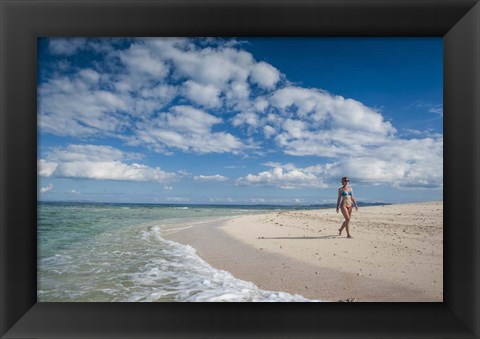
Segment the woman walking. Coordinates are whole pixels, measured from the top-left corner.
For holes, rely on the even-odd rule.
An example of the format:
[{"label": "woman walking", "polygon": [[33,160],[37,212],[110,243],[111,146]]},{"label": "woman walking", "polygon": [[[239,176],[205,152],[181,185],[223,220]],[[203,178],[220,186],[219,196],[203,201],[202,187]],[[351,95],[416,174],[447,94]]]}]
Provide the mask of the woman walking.
[{"label": "woman walking", "polygon": [[338,214],[339,210],[339,206],[341,206],[341,210],[345,220],[339,230],[339,236],[341,235],[344,228],[346,228],[347,238],[353,238],[350,234],[349,228],[349,224],[351,217],[352,209],[352,200],[355,205],[356,210],[358,211],[358,205],[356,200],[353,195],[353,191],[349,185],[349,180],[346,176],[341,179],[342,185],[338,190],[338,195],[336,211]]}]

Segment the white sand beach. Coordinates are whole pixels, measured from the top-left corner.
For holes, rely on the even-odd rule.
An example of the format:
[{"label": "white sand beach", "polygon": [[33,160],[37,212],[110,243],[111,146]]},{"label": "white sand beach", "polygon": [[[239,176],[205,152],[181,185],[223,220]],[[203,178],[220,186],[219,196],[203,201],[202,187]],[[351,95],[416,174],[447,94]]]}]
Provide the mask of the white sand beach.
[{"label": "white sand beach", "polygon": [[358,301],[378,301],[443,302],[443,202],[439,202],[415,203],[365,207],[353,212],[350,227],[352,239],[346,238],[345,233],[338,237],[338,229],[344,220],[342,215],[333,209],[309,210],[288,210],[238,217],[219,224],[203,224],[171,234],[167,238],[195,247],[199,255],[213,266],[230,272],[237,278],[253,282],[263,289],[283,291],[304,296],[308,298],[335,301],[354,298]]}]

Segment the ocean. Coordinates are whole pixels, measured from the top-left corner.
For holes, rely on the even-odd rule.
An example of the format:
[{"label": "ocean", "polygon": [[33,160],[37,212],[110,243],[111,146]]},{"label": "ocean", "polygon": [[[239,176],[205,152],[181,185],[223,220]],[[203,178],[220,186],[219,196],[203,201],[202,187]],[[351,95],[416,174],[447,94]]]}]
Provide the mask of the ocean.
[{"label": "ocean", "polygon": [[194,227],[198,223],[224,220],[232,217],[287,208],[276,206],[213,206],[87,203],[51,202],[38,202],[38,233],[37,296],[39,302],[213,302],[220,301],[263,302],[312,301],[301,296],[278,291],[262,290],[252,283],[235,278],[228,272],[213,268],[197,255],[194,248],[165,239],[164,235],[179,229]]}]

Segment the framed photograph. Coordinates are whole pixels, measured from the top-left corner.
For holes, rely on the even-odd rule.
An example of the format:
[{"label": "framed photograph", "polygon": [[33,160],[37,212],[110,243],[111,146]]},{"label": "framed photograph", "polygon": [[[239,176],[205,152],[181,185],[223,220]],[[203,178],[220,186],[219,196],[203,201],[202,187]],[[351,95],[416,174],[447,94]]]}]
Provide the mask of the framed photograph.
[{"label": "framed photograph", "polygon": [[1,337],[226,337],[434,336],[475,337],[479,335],[478,259],[479,145],[480,6],[477,1],[282,2],[273,0],[267,3],[225,1],[75,2],[2,2],[1,89]]}]

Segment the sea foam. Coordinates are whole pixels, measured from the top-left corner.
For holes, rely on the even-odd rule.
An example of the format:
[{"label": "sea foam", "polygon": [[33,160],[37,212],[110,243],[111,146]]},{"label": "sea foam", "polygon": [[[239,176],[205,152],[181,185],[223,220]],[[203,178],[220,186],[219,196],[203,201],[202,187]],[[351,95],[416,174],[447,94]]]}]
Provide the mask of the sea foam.
[{"label": "sea foam", "polygon": [[[116,206],[79,206],[49,205],[41,210],[38,273],[38,301],[43,302],[92,302],[240,302],[262,302],[293,301],[297,302],[320,301],[307,299],[300,295],[277,291],[262,290],[253,283],[238,279],[227,271],[216,269],[199,257],[193,247],[165,239],[163,235],[178,229],[187,229],[197,224],[230,218],[249,211],[236,209],[182,209],[174,210],[170,208],[155,208],[148,206],[131,206],[129,210]],[[203,215],[194,218],[194,213]]]}]

